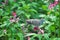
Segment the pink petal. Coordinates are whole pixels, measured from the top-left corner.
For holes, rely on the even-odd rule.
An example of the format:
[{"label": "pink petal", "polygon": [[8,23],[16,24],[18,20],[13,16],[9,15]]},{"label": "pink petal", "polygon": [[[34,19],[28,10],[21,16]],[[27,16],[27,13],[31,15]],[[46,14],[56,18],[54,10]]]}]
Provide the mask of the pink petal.
[{"label": "pink petal", "polygon": [[30,40],[30,37],[28,35],[28,40]]},{"label": "pink petal", "polygon": [[59,0],[54,0],[57,1]]},{"label": "pink petal", "polygon": [[41,33],[44,34],[44,30],[41,30]]},{"label": "pink petal", "polygon": [[17,16],[16,13],[17,12],[13,12],[12,14],[15,18]]},{"label": "pink petal", "polygon": [[14,19],[10,19],[10,22],[15,22],[15,20]]},{"label": "pink petal", "polygon": [[55,1],[54,4],[57,5],[58,3],[58,1]]},{"label": "pink petal", "polygon": [[54,6],[54,4],[50,4],[48,8],[51,10]]},{"label": "pink petal", "polygon": [[34,27],[34,31],[39,30],[39,28],[38,27]]}]

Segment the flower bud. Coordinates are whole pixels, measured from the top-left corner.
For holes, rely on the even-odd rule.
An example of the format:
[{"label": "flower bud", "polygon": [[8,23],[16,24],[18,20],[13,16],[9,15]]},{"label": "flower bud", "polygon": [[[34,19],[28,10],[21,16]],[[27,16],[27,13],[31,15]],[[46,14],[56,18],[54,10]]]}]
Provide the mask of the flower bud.
[{"label": "flower bud", "polygon": [[12,14],[15,18],[17,16],[16,13],[17,12],[13,12]]},{"label": "flower bud", "polygon": [[34,31],[36,31],[40,29],[38,27],[34,27]]}]

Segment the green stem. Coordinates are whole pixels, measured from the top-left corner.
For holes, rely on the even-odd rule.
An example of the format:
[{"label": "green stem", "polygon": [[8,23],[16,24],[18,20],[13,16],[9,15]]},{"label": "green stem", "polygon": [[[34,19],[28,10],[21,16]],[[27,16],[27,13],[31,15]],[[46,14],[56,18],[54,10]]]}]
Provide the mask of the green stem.
[{"label": "green stem", "polygon": [[[59,4],[59,31],[60,29],[60,2]],[[59,33],[59,38],[60,36],[60,31]]]},{"label": "green stem", "polygon": [[60,2],[59,4],[59,28],[60,26]]}]

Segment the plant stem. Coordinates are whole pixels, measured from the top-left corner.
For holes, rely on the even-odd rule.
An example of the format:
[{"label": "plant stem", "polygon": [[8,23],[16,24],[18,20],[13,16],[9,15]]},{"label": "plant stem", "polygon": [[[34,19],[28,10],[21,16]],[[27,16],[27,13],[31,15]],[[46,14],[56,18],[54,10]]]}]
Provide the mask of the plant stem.
[{"label": "plant stem", "polygon": [[[58,19],[59,23],[59,31],[60,29],[60,0],[59,3],[59,21]],[[60,31],[59,33],[59,38],[60,36]]]}]

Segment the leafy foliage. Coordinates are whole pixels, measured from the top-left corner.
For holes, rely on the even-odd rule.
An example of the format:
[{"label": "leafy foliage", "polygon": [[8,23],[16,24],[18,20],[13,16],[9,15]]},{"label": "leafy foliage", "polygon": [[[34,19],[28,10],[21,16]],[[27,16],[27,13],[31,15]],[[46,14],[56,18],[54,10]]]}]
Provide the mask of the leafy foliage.
[{"label": "leafy foliage", "polygon": [[[59,15],[60,10],[59,7],[60,9],[60,4],[58,4],[60,3],[56,4],[56,6],[53,6],[55,7],[51,10],[48,8],[50,4],[50,3],[54,3],[54,0],[53,1],[51,0],[0,0],[0,40],[28,40],[27,37],[30,37],[30,40],[60,40],[60,13]],[[42,29],[41,31],[40,29],[41,33],[37,33],[40,32],[38,31],[35,32],[34,30],[34,26],[29,24],[27,24],[26,20],[29,19],[41,19],[41,18],[45,19],[46,22],[42,25],[41,25],[38,27]],[[13,17],[16,15],[18,17]],[[13,14],[14,11],[16,14]],[[43,32],[44,30],[44,34]]]}]

